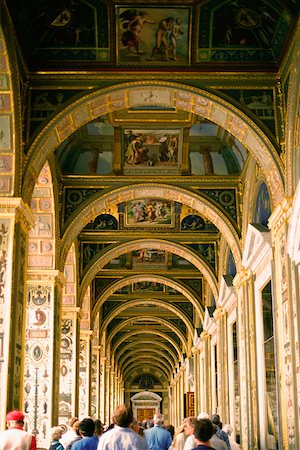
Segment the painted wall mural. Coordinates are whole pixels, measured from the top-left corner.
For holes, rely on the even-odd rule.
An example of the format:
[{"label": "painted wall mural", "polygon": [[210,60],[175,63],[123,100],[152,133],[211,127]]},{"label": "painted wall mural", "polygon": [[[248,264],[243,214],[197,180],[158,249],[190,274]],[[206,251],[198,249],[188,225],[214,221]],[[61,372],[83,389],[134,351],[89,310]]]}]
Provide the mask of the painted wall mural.
[{"label": "painted wall mural", "polygon": [[263,182],[260,187],[257,194],[253,216],[253,222],[261,224],[267,227],[268,225],[268,220],[271,215],[272,211],[271,210],[271,202],[269,192],[267,187],[265,183]]},{"label": "painted wall mural", "polygon": [[139,270],[158,269],[167,269],[167,254],[164,250],[150,249],[141,249],[133,251],[132,262],[132,269],[139,267]]},{"label": "painted wall mural", "polygon": [[165,201],[157,198],[152,199],[143,199],[126,202],[125,226],[128,227],[151,227],[155,226],[171,228],[174,227],[174,202]]},{"label": "painted wall mural", "polygon": [[271,130],[274,135],[276,135],[277,124],[275,120],[274,104],[275,100],[275,95],[273,89],[267,89],[269,88],[261,89],[248,89],[242,88],[240,89],[230,89],[222,90],[225,94],[231,97],[239,103],[243,107],[247,108]]},{"label": "painted wall mural", "polygon": [[49,404],[51,396],[51,386],[50,367],[52,363],[50,339],[53,313],[52,292],[52,286],[29,284],[27,290],[26,342],[26,346],[24,374],[24,410],[27,415],[27,424],[28,430],[36,434],[38,445],[40,447],[48,447],[48,431],[50,417],[49,416],[50,411]]},{"label": "painted wall mural", "polygon": [[276,2],[255,2],[245,6],[245,1],[237,0],[233,3],[226,2],[218,0],[207,2],[202,5],[199,12],[198,48],[197,61],[201,62],[211,61],[244,62],[258,61],[262,62],[271,61],[278,58],[284,41],[287,35],[287,31],[292,21],[292,13],[283,7]]},{"label": "painted wall mural", "polygon": [[11,87],[11,80],[10,67],[4,40],[1,28],[0,31],[0,195],[12,195],[13,190],[14,150],[15,144],[13,120],[13,103],[10,91]]},{"label": "painted wall mural", "polygon": [[[124,172],[125,173],[140,173],[144,171],[151,173],[160,173],[160,170],[166,171],[179,170],[179,165],[181,161],[182,149],[182,135],[180,129],[166,129],[162,130],[140,129],[125,129],[123,135]],[[145,94],[150,94],[145,91]]]},{"label": "painted wall mural", "polygon": [[54,268],[54,256],[55,252],[54,243],[54,209],[51,172],[48,163],[46,163],[42,170],[35,186],[32,199],[30,205],[31,211],[33,212],[35,220],[35,227],[29,232],[28,251],[28,267]]},{"label": "painted wall mural", "polygon": [[[18,37],[25,42],[25,48],[27,53],[31,55],[34,60],[45,61],[60,61],[64,60],[75,61],[86,61],[90,62],[97,61],[108,61],[110,56],[109,47],[109,34],[108,5],[104,2],[87,2],[83,0],[78,0],[75,2],[67,2],[63,4],[50,4],[46,1],[41,1],[35,6],[30,8],[26,3],[22,6],[18,5],[18,29],[25,33]],[[30,22],[30,27],[27,21],[30,20],[29,11],[34,13],[36,20]],[[36,47],[32,48],[32,42],[34,42]]]},{"label": "painted wall mural", "polygon": [[173,7],[164,7],[150,6],[147,2],[147,7],[140,10],[135,9],[131,6],[123,7],[116,7],[117,35],[117,46],[116,50],[117,62],[120,64],[136,64],[143,63],[143,65],[152,63],[159,64],[168,64],[185,65],[189,63],[190,59],[189,49],[190,31],[190,21],[191,9],[187,7],[180,7],[173,5]]},{"label": "painted wall mural", "polygon": [[94,220],[84,227],[84,230],[95,231],[116,230],[118,229],[118,222],[116,218],[111,214],[102,214],[98,216],[94,219]]},{"label": "painted wall mural", "polygon": [[74,319],[70,318],[62,318],[61,332],[60,361],[60,379],[59,402],[59,415],[60,423],[66,423],[68,418],[72,415],[72,410],[74,399],[73,397],[74,393],[74,379],[75,379],[73,355],[74,355],[74,333]]},{"label": "painted wall mural", "polygon": [[39,90],[35,89],[30,91],[30,118],[29,133],[27,139],[31,136],[38,126],[42,124],[48,117],[56,111],[64,107],[67,101],[71,98],[82,91],[78,90],[54,90],[50,89],[46,90]]}]

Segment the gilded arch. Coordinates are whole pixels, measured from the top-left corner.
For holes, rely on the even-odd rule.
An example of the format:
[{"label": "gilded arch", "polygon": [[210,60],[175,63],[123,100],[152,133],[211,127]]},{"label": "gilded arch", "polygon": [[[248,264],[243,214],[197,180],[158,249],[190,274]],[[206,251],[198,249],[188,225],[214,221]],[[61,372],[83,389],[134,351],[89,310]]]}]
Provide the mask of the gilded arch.
[{"label": "gilded arch", "polygon": [[291,196],[295,193],[300,176],[300,159],[299,155],[300,145],[300,51],[299,53],[300,45],[300,28],[298,25],[294,45],[293,62],[291,67],[288,94],[288,100],[285,126],[286,142],[286,171],[287,175],[286,180],[286,195]]},{"label": "gilded arch", "polygon": [[[121,357],[123,352],[127,350],[133,349],[137,348],[138,350],[140,348],[140,344],[136,342],[132,342],[122,347],[122,352],[117,355],[114,359],[115,365],[117,365],[119,360]],[[176,356],[170,348],[168,348],[168,354],[172,357],[174,365],[175,363],[176,365],[177,361],[177,360]],[[147,340],[143,340],[142,343],[144,345],[149,345],[149,352],[150,351],[153,344],[153,341]],[[155,342],[155,347],[160,347],[158,348],[166,349],[166,346],[162,343],[158,341]],[[143,351],[147,351],[148,349],[143,348]]]},{"label": "gilded arch", "polygon": [[[125,366],[127,361],[131,360],[132,357],[134,362],[135,361],[136,361],[138,355],[139,359],[143,357],[144,357],[152,362],[152,355],[159,356],[157,357],[162,359],[169,363],[169,365],[172,369],[176,365],[168,356],[168,355],[154,346],[153,348],[149,349],[140,348],[138,351],[134,351],[132,352],[130,357],[127,355],[123,356],[120,360],[118,366],[121,370]],[[151,353],[150,355],[148,354]]]},{"label": "gilded arch", "polygon": [[139,81],[138,84],[133,82],[94,91],[82,97],[59,113],[47,124],[33,142],[28,152],[24,172],[24,183],[28,188],[24,199],[29,201],[36,177],[46,159],[66,138],[83,125],[107,113],[137,106],[135,99],[139,93],[147,88],[162,92],[161,100],[157,100],[155,104],[159,106],[166,106],[184,110],[208,119],[222,127],[237,138],[254,156],[263,168],[269,184],[272,197],[276,203],[282,199],[284,192],[282,163],[273,145],[257,125],[242,112],[228,102],[216,96],[201,89],[172,82],[150,81]]},{"label": "gilded arch", "polygon": [[[114,309],[102,322],[100,332],[100,336],[107,327],[108,323],[120,313],[132,307],[141,305],[146,304],[152,304],[166,309],[170,311],[179,317],[185,324],[187,328],[192,335],[194,331],[191,323],[187,320],[185,315],[176,308],[170,304],[166,302],[156,299],[146,298],[148,299],[141,299],[128,301],[120,306]],[[160,318],[160,319],[150,316],[148,319],[165,325],[173,331],[177,330],[177,335],[181,338],[182,342],[185,342],[185,337],[182,332],[165,320]],[[144,318],[144,315],[139,318]]]},{"label": "gilded arch", "polygon": [[[215,298],[216,300],[218,297],[218,287],[216,278],[212,270],[204,260],[192,250],[186,248],[179,244],[161,239],[141,239],[124,243],[123,243],[109,250],[106,248],[102,257],[96,256],[82,282],[80,294],[80,299],[81,301],[87,288],[100,269],[110,262],[110,260],[116,258],[124,253],[139,249],[151,249],[164,250],[171,253],[174,253],[188,260],[195,265],[208,281]],[[107,293],[109,295],[113,294],[112,290],[114,286],[108,288]],[[175,288],[175,285],[168,285]],[[133,282],[139,280],[131,280]]]},{"label": "gilded arch", "polygon": [[[147,330],[147,334],[153,335],[155,336],[159,336],[163,338],[167,341],[173,346],[177,353],[179,358],[181,357],[181,352],[180,348],[174,340],[162,332],[158,330]],[[107,344],[107,348],[109,348],[113,337],[121,330],[125,327],[130,323],[132,322],[132,318],[128,318],[130,319],[123,321],[119,326],[115,327],[113,333],[108,337]],[[122,344],[123,341],[133,336],[135,336],[139,334],[145,334],[145,330],[136,330],[138,331],[133,331],[123,336],[117,341],[116,340],[115,346]]]},{"label": "gilded arch", "polygon": [[92,323],[98,311],[106,300],[117,290],[123,287],[136,281],[151,281],[161,283],[176,289],[184,295],[192,303],[195,308],[197,314],[204,320],[204,312],[200,305],[200,304],[196,297],[193,296],[188,289],[187,289],[178,282],[167,278],[167,277],[155,275],[145,275],[141,276],[130,276],[115,283],[106,290],[105,293],[98,298],[93,310],[92,315]]},{"label": "gilded arch", "polygon": [[[144,367],[140,365],[137,366],[139,367],[135,366],[131,371],[128,372],[126,384],[131,384],[135,377],[141,374],[145,373]],[[151,371],[151,373],[159,379],[161,375],[161,371],[160,370],[153,367]],[[165,381],[167,381],[166,379]]]},{"label": "gilded arch", "polygon": [[[171,376],[173,368],[169,367],[162,359],[157,356],[152,356],[151,361],[149,361],[149,357],[141,355],[139,358],[139,362],[141,365],[144,361],[143,367],[147,367],[148,364],[151,367],[155,366],[165,373],[167,379]],[[129,358],[124,364],[122,368],[125,380],[127,374],[131,369],[132,371],[132,363],[136,365],[136,358],[134,357]]]},{"label": "gilded arch", "polygon": [[233,226],[222,212],[207,200],[194,193],[182,188],[160,184],[148,183],[150,184],[140,184],[133,187],[123,187],[103,195],[82,205],[80,210],[76,211],[76,216],[73,221],[65,231],[62,240],[62,244],[61,261],[64,261],[69,248],[82,228],[104,210],[108,209],[110,204],[116,204],[127,201],[129,197],[132,200],[142,198],[159,197],[167,200],[179,202],[192,208],[209,219],[225,236],[233,254],[237,267],[241,266],[241,252],[238,234]]}]

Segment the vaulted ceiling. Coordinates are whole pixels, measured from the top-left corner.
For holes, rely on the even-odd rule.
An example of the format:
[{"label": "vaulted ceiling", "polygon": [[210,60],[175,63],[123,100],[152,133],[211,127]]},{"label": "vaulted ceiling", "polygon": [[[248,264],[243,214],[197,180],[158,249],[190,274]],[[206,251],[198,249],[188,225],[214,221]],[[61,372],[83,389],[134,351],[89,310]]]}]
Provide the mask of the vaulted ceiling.
[{"label": "vaulted ceiling", "polygon": [[[62,141],[55,151],[51,162],[60,194],[60,236],[66,233],[80,206],[99,194],[142,183],[161,183],[157,195],[131,198],[129,193],[120,202],[117,195],[97,217],[90,209],[91,220],[77,235],[79,287],[88,284],[91,288],[91,308],[94,319],[99,312],[101,336],[105,336],[105,345],[129,387],[162,389],[191,350],[194,333],[200,333],[205,312],[211,315],[216,305],[221,263],[227,274],[235,275],[236,269],[231,250],[227,248],[220,262],[220,250],[224,236],[208,218],[178,199],[168,200],[162,195],[162,184],[170,191],[175,186],[200,196],[223,215],[239,238],[242,232],[241,194],[249,162],[249,152],[238,139],[216,123],[180,108],[163,106],[156,100],[160,90],[145,88],[138,106],[107,113],[83,126]],[[277,73],[284,54],[289,46],[299,11],[299,2],[295,0],[190,0],[165,2],[80,0],[50,1],[10,0],[7,5],[15,32],[29,92],[27,100],[28,120],[24,129],[25,152],[50,119],[91,90],[132,80],[138,81],[149,76],[156,80],[167,76],[180,78],[182,84],[202,87],[235,105],[263,131],[279,154],[281,138],[280,115],[275,112],[279,103],[276,87]],[[263,184],[262,195],[263,207],[257,217],[265,226],[271,207],[268,189]],[[158,43],[159,37],[169,38],[166,47]],[[188,168],[182,169],[183,153],[188,161]],[[229,77],[221,82],[218,76],[222,73]],[[119,158],[119,168],[117,172],[115,160]]]}]

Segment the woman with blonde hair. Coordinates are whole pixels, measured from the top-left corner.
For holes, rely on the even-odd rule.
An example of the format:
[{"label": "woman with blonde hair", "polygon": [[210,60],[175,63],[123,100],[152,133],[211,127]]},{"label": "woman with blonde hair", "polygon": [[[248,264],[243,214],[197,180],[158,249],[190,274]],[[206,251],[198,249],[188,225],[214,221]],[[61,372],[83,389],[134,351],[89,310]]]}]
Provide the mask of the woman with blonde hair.
[{"label": "woman with blonde hair", "polygon": [[187,437],[184,447],[184,450],[191,450],[195,448],[197,444],[196,443],[194,436],[195,424],[196,426],[197,418],[195,417],[189,417],[185,419],[184,420],[184,430]]},{"label": "woman with blonde hair", "polygon": [[61,439],[63,432],[63,431],[62,427],[58,426],[51,428],[50,434],[51,436],[51,445],[49,448],[49,450],[64,450],[64,448],[62,444],[58,441]]},{"label": "woman with blonde hair", "polygon": [[183,450],[185,445],[186,437],[184,430],[184,423],[181,424],[181,425],[176,428],[172,444],[169,450]]}]

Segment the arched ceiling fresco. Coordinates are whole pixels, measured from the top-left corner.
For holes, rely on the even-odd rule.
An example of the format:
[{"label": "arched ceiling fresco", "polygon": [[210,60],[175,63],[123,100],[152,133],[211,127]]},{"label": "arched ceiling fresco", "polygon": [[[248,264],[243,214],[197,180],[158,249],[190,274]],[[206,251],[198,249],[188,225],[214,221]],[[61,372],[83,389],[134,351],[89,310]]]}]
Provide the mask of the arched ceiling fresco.
[{"label": "arched ceiling fresco", "polygon": [[[249,167],[255,170],[256,160],[264,176],[273,207],[283,198],[282,118],[284,114],[284,97],[289,80],[278,83],[278,70],[291,41],[299,13],[300,3],[294,0],[171,0],[153,1],[55,0],[5,1],[15,32],[26,88],[22,94],[27,107],[28,122],[24,129],[24,188],[20,194],[29,203],[36,180],[45,162],[49,159],[59,204],[56,209],[61,260],[56,263],[62,271],[70,246],[76,247],[77,306],[81,306],[87,288],[90,293],[91,327],[96,318],[100,319],[101,349],[131,392],[147,390],[161,392],[180,369],[186,357],[192,356],[193,335],[202,331],[204,317],[212,316],[218,305],[220,281],[223,275],[234,274],[241,268],[243,222],[242,209],[245,186],[249,185]],[[155,40],[157,29],[166,25],[166,45],[158,46]],[[262,198],[259,213],[270,215]]]},{"label": "arched ceiling fresco", "polygon": [[[12,0],[8,4],[9,10],[18,32],[18,36],[28,65],[32,69],[76,70],[85,68],[104,69],[122,67],[132,68],[138,66],[154,70],[158,67],[165,69],[183,67],[193,69],[197,67],[227,69],[228,67],[262,69],[274,67],[282,55],[282,49],[288,45],[290,33],[295,23],[295,18],[299,10],[299,3],[292,0],[220,0],[200,1],[196,0],[152,2],[133,2],[122,0],[107,2],[103,0],[69,0],[62,2],[41,0],[37,2]],[[168,51],[156,46],[155,33],[163,20],[167,21],[170,28],[176,26],[177,31]]]}]

